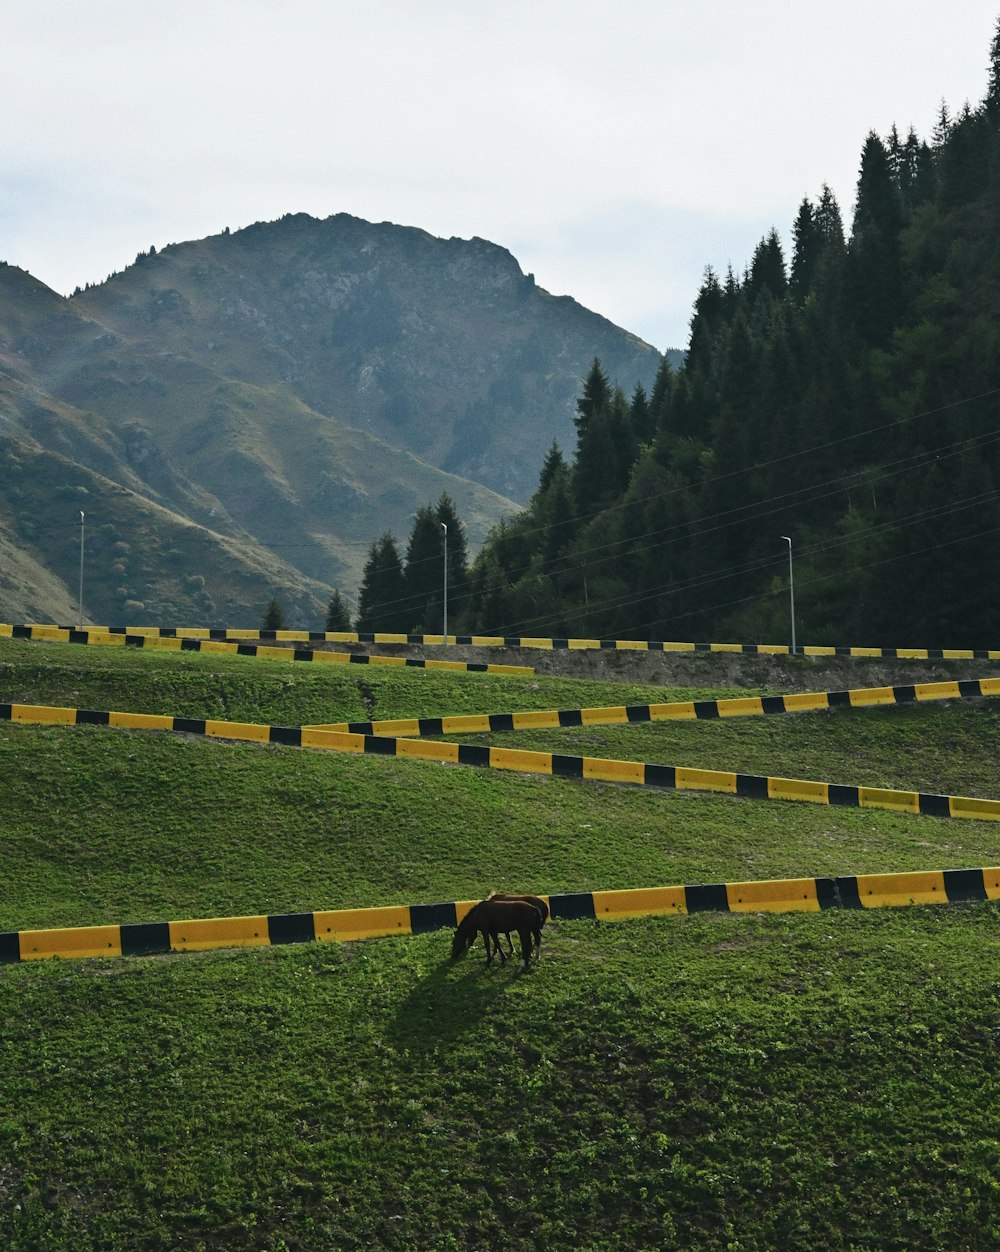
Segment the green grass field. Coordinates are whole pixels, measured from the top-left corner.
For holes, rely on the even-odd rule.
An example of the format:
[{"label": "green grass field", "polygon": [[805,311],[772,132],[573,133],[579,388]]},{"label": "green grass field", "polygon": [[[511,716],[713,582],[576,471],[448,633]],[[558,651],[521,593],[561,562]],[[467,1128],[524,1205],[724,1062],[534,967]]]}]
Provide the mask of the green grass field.
[{"label": "green grass field", "polygon": [[[485,968],[479,948],[452,965],[449,932],[360,943],[0,966],[0,1247],[30,1249],[994,1248],[1000,1240],[998,905],[986,904],[823,914],[731,915],[549,924],[538,966]],[[0,930],[451,900],[503,887],[552,892],[695,882],[998,864],[999,825],[586,783],[392,759],[218,742],[169,734],[0,724]],[[0,641],[0,700],[279,723],[585,706],[729,695],[567,680],[338,667]],[[709,722],[577,729],[503,737],[514,746],[994,797],[998,715],[984,702]]]}]

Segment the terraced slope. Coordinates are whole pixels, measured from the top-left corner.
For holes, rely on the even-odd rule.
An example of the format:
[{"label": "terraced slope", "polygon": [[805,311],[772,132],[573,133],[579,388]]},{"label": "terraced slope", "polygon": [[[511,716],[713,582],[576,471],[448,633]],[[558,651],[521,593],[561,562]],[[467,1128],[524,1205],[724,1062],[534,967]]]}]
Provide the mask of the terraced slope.
[{"label": "terraced slope", "polygon": [[[0,966],[0,1063],[6,1076],[0,1101],[0,1242],[11,1249],[221,1247],[549,1248],[994,1247],[996,1224],[997,905],[987,904],[829,914],[705,915],[614,923],[560,922],[547,927],[541,961],[526,974],[484,967],[478,951],[451,965],[448,934],[217,953]],[[143,732],[0,724],[0,763],[5,835],[0,845],[0,929],[455,899],[509,886],[546,891],[997,863],[997,827],[990,823],[691,795]],[[322,667],[194,654],[173,656],[0,641],[0,698],[284,722],[644,701],[665,691],[571,680]],[[805,772],[990,793],[996,738],[993,705],[965,703],[770,718],[546,731],[564,748],[624,752]],[[734,693],[708,689],[670,693],[687,699]]]}]

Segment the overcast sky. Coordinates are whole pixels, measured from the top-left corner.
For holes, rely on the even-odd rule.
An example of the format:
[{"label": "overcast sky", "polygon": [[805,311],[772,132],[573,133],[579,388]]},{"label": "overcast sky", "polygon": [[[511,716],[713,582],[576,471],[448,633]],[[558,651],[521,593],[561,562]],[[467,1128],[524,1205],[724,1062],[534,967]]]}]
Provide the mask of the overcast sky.
[{"label": "overcast sky", "polygon": [[799,204],[829,182],[849,222],[861,148],[869,129],[885,135],[893,123],[928,138],[943,98],[953,111],[982,99],[1000,0],[502,0],[0,0],[0,259],[20,266],[63,294],[125,267],[137,252],[303,211],[322,218],[338,212],[419,227],[439,236],[483,237],[502,245],[550,292],[569,295],[661,348],[686,346],[691,307],[706,265],[743,270],[760,238],[775,225],[786,241]]}]

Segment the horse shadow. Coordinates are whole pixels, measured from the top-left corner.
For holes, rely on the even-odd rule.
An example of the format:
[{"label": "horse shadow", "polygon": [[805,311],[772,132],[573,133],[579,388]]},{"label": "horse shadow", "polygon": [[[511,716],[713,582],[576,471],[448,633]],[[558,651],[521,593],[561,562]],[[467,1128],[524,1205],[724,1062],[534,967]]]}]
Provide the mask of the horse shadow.
[{"label": "horse shadow", "polygon": [[390,1041],[395,1047],[419,1053],[445,1048],[478,1029],[483,1018],[495,1014],[513,980],[522,977],[527,971],[519,960],[487,966],[478,947],[468,957],[455,961],[448,953],[420,979],[400,1002],[388,1032]]}]

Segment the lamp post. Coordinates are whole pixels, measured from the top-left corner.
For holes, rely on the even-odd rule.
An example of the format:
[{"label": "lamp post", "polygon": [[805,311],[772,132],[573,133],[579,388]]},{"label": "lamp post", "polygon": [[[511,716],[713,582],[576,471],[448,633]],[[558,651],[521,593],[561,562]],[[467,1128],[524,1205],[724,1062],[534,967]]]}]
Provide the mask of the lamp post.
[{"label": "lamp post", "polygon": [[447,524],[441,522],[444,538],[443,586],[443,643],[448,644],[448,531]]},{"label": "lamp post", "polygon": [[792,539],[788,536],[781,536],[788,544],[789,574],[790,607],[791,627],[791,652],[793,656],[796,652],[795,608],[794,595],[793,560],[792,555]]},{"label": "lamp post", "polygon": [[78,617],[79,629],[83,629],[83,598],[84,576],[84,549],[85,515],[81,509],[79,516],[80,516],[80,558],[79,581]]}]

